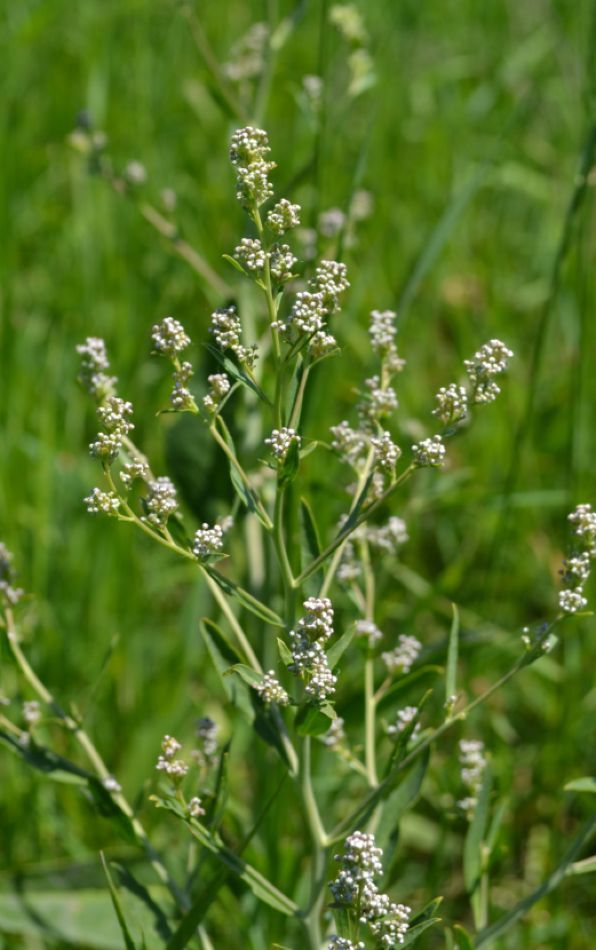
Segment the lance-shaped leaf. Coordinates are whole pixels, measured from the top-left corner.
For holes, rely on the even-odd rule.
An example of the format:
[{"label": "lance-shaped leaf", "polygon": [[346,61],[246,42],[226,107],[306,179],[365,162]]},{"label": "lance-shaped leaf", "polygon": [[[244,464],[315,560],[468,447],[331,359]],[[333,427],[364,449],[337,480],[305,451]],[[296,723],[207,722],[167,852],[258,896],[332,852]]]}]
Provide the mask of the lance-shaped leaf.
[{"label": "lance-shaped leaf", "polygon": [[231,377],[254,392],[262,401],[271,407],[271,402],[263,391],[258,385],[247,373],[243,368],[239,367],[216,347],[207,343],[206,348],[211,355],[218,361],[226,373]]},{"label": "lance-shaped leaf", "polygon": [[276,613],[234,582],[226,577],[209,565],[203,565],[204,569],[209,575],[227,595],[237,600],[241,603],[244,608],[269,624],[274,626],[285,627],[284,621]]}]

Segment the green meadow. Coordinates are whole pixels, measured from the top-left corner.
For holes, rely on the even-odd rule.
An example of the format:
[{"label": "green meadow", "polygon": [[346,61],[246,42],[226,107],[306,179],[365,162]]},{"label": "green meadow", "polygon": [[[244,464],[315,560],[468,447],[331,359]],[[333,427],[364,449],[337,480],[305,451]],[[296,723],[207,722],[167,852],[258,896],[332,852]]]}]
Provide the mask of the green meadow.
[{"label": "green meadow", "polygon": [[[153,807],[155,764],[164,733],[190,740],[198,717],[211,716],[230,745],[227,780],[228,844],[238,843],[281,777],[272,749],[256,740],[220,683],[199,624],[218,610],[194,569],[128,526],[87,514],[83,501],[100,477],[87,448],[97,429],[91,402],[78,383],[77,344],[89,335],[105,338],[121,395],[134,403],[135,438],[158,472],[175,481],[187,519],[196,527],[228,513],[235,500],[226,460],[196,418],[162,413],[172,386],[169,369],[151,353],[151,327],[168,313],[185,325],[199,392],[217,365],[206,346],[211,310],[235,301],[250,323],[262,318],[262,303],[224,258],[250,230],[238,202],[227,149],[233,129],[255,123],[270,133],[276,189],[303,207],[302,251],[345,260],[351,285],[334,328],[342,354],[315,367],[303,413],[309,439],[329,442],[329,427],[353,415],[356,387],[374,371],[368,347],[367,318],[372,308],[396,310],[399,351],[408,363],[398,379],[397,440],[409,445],[428,434],[435,391],[461,375],[461,365],[488,339],[499,337],[516,353],[499,397],[451,442],[444,472],[422,471],[384,509],[405,519],[410,539],[378,581],[382,627],[421,639],[426,665],[444,668],[454,603],[461,617],[458,687],[470,701],[513,665],[524,629],[556,615],[560,567],[571,535],[566,515],[580,502],[596,503],[595,189],[596,185],[596,7],[587,1],[359,0],[362,30],[351,33],[325,0],[223,0],[219,4],[165,0],[21,0],[0,5],[2,100],[0,123],[0,538],[12,552],[25,597],[18,611],[23,651],[60,706],[82,721],[156,845],[182,868],[179,826]],[[594,772],[596,699],[594,620],[587,614],[561,623],[556,648],[501,689],[437,744],[417,801],[401,820],[390,860],[391,894],[416,908],[440,893],[443,924],[423,934],[420,950],[448,947],[442,925],[474,928],[461,865],[465,826],[453,803],[462,796],[456,747],[461,734],[483,740],[504,812],[491,867],[491,922],[499,919],[545,883],[544,892],[506,933],[483,945],[498,950],[585,950],[596,945],[594,866],[577,866],[596,851],[592,839],[555,882],[551,877],[594,810],[594,794],[565,786]],[[0,948],[124,947],[98,852],[151,888],[155,883],[145,858],[75,783],[54,781],[4,743],[0,750]],[[215,950],[237,947],[239,931],[247,948],[302,947],[301,937],[236,881],[223,887],[203,922]],[[300,804],[288,794],[246,849],[247,860],[289,894],[305,868]],[[345,504],[346,471],[328,453],[316,451],[308,460],[311,506],[322,536],[330,538]],[[248,518],[231,534],[229,567],[255,591],[266,591],[267,560],[260,562]],[[0,635],[0,714],[21,724],[21,702],[34,698]],[[331,769],[318,742],[316,791],[325,802],[357,780],[341,766]],[[358,683],[348,667],[339,712],[357,735],[362,718]],[[72,738],[49,723],[41,734],[57,753],[84,762]],[[255,23],[267,24],[262,59],[253,70],[243,38]],[[101,165],[77,148],[82,131],[107,136]],[[252,617],[251,641],[272,666],[276,652]],[[248,414],[233,431],[238,445],[255,445]],[[122,185],[129,162],[143,163],[146,181]],[[167,946],[150,922],[143,931],[147,947]],[[416,704],[432,680],[404,696]],[[349,601],[337,595],[336,629]]]}]

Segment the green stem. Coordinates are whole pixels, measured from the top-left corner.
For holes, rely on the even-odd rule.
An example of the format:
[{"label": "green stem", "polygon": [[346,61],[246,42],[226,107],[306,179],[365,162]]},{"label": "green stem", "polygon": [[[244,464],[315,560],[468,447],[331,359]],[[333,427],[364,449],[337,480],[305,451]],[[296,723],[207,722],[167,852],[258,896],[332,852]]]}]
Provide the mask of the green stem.
[{"label": "green stem", "polygon": [[[484,702],[510,680],[520,671],[536,659],[538,654],[534,652],[520,657],[512,667],[483,693],[458,712],[446,719],[444,723],[416,745],[414,749],[397,765],[392,769],[381,783],[367,795],[363,802],[330,832],[329,839],[331,843],[342,838],[351,827],[353,822],[372,805],[376,802],[381,800],[383,793],[394,780],[396,775],[409,767],[421,753],[450,729],[458,722],[462,721],[476,708]],[[550,625],[542,638],[542,643],[547,634],[556,624],[560,618],[558,616]]]},{"label": "green stem", "polygon": [[310,950],[320,950],[322,941],[320,923],[321,911],[324,898],[324,879],[327,861],[327,849],[328,839],[321,820],[312,785],[311,774],[311,736],[306,736],[303,741],[302,752],[301,785],[301,794],[312,843],[311,884],[311,893],[309,906],[304,919],[310,945]]},{"label": "green stem", "polygon": [[[410,464],[406,470],[397,478],[392,483],[379,497],[369,504],[353,522],[348,527],[343,529],[323,552],[319,555],[296,577],[294,582],[297,587],[301,586],[308,578],[320,568],[331,554],[336,553],[324,584],[324,589],[327,590],[341,557],[341,553],[337,554],[338,547],[344,543],[360,524],[364,523],[374,511],[378,509],[393,492],[398,487],[408,480],[416,468],[415,464]],[[333,573],[330,572],[333,566]]]},{"label": "green stem", "polygon": [[212,595],[226,618],[246,658],[252,667],[257,673],[262,674],[263,671],[259,661],[253,649],[219,585],[213,579],[205,568],[200,565],[200,569]]},{"label": "green stem", "polygon": [[265,528],[270,531],[273,527],[273,524],[261,502],[251,486],[248,477],[239,462],[235,454],[216,428],[216,422],[215,420],[209,429],[213,437],[224,453],[244,484],[251,498],[253,498]]},{"label": "green stem", "polygon": [[[84,751],[97,776],[102,782],[112,777],[101,756],[90,738],[77,720],[65,712],[31,667],[20,646],[12,612],[7,608],[5,615],[7,638],[13,656],[24,677],[41,700],[48,705]],[[144,829],[126,798],[119,791],[110,793],[115,802],[130,821],[138,841],[142,846],[159,878],[167,885],[178,904],[185,910],[188,901],[170,875],[160,856],[152,846]]]},{"label": "green stem", "polygon": [[274,541],[283,581],[286,603],[286,622],[291,626],[294,620],[295,598],[295,585],[292,570],[287,551],[284,535],[284,509],[285,487],[277,482],[274,516]]}]

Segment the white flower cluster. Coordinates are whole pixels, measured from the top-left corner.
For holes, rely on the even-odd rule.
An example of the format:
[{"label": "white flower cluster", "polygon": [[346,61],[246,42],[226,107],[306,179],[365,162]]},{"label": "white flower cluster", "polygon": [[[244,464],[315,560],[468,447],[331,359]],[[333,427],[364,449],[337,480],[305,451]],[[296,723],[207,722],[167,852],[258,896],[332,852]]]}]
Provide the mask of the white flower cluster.
[{"label": "white flower cluster", "polygon": [[169,518],[178,510],[178,504],[175,486],[167,476],[161,476],[148,483],[149,492],[145,500],[146,515],[145,520],[157,528],[164,528]]},{"label": "white flower cluster", "polygon": [[446,452],[441,436],[437,434],[412,446],[413,459],[415,464],[420,467],[440,467],[444,464]]},{"label": "white flower cluster", "polygon": [[330,599],[311,597],[302,604],[306,615],[298,622],[296,630],[290,631],[290,636],[293,661],[289,669],[306,681],[305,690],[308,696],[316,702],[323,702],[334,694],[337,678],[331,671],[323,646],[333,634],[333,608]]},{"label": "white flower cluster", "polygon": [[202,805],[202,802],[200,798],[195,796],[190,799],[188,806],[188,813],[190,817],[194,818],[198,818],[206,814],[205,810]]},{"label": "white flower cluster", "polygon": [[184,361],[175,367],[172,377],[174,381],[174,386],[170,396],[170,400],[175,410],[179,411],[190,410],[196,410],[196,405],[193,397],[188,387],[188,383],[194,372],[191,362]]},{"label": "white flower cluster", "polygon": [[344,727],[344,718],[338,717],[332,721],[329,730],[323,735],[322,740],[325,745],[331,749],[336,749],[342,745],[346,739],[346,735]]},{"label": "white flower cluster", "polygon": [[254,206],[259,207],[273,195],[273,187],[268,178],[269,174],[275,167],[275,163],[265,158],[271,151],[267,134],[264,130],[249,126],[238,130],[233,134],[230,147],[230,160],[236,171],[237,181],[237,198],[247,210]]},{"label": "white flower cluster", "polygon": [[308,290],[297,292],[294,304],[289,315],[285,321],[276,321],[273,325],[290,341],[297,332],[310,337],[309,348],[314,356],[322,356],[334,349],[337,345],[335,338],[325,330],[327,318],[340,310],[339,297],[350,285],[347,279],[347,270],[345,264],[334,261],[322,260],[317,267],[314,276],[308,283]]},{"label": "white flower cluster", "polygon": [[224,532],[222,527],[218,524],[211,526],[207,523],[203,523],[200,529],[196,530],[193,540],[192,550],[194,555],[201,561],[205,561],[211,556],[219,553],[223,547],[223,538]]},{"label": "white flower cluster", "polygon": [[392,414],[398,407],[398,400],[394,388],[388,385],[382,385],[380,377],[376,375],[364,381],[367,389],[357,407],[362,425],[366,428],[373,426],[378,421]]},{"label": "white flower cluster", "polygon": [[280,429],[273,429],[271,435],[264,440],[265,444],[269,445],[272,453],[279,462],[284,462],[293,443],[297,443],[299,448],[301,443],[301,438],[297,433],[295,429],[287,427],[283,427]]},{"label": "white flower cluster", "polygon": [[149,481],[150,477],[150,472],[148,464],[143,460],[139,458],[135,458],[124,465],[120,473],[120,477],[127,490],[135,480]]},{"label": "white flower cluster", "polygon": [[466,416],[468,407],[468,398],[466,389],[462,386],[451,384],[447,387],[442,387],[435,396],[437,405],[431,413],[446,425],[450,425],[462,419]]},{"label": "white flower cluster", "polygon": [[221,401],[224,397],[229,392],[231,385],[229,378],[224,372],[220,374],[213,374],[208,376],[208,381],[210,385],[210,391],[203,399],[203,404],[206,410],[211,414],[215,414]]},{"label": "white flower cluster", "polygon": [[406,523],[399,516],[390,516],[387,522],[381,526],[365,525],[365,535],[370,545],[387,554],[395,554],[398,548],[404,544],[409,540]]},{"label": "white flower cluster", "polygon": [[234,257],[241,265],[250,271],[257,273],[262,272],[265,267],[267,256],[259,239],[243,238],[240,243],[234,250]]},{"label": "white flower cluster", "polygon": [[592,511],[591,504],[580,504],[567,518],[575,526],[574,531],[579,549],[576,554],[563,562],[563,581],[566,586],[559,594],[559,606],[566,613],[575,613],[585,608],[588,602],[584,595],[583,585],[589,577],[591,568],[591,560],[596,558],[596,512]]},{"label": "white flower cluster", "polygon": [[172,736],[166,735],[161,743],[162,754],[159,755],[156,767],[157,771],[163,771],[167,774],[177,779],[183,778],[188,773],[188,765],[183,760],[175,758],[176,754],[182,747],[180,743]]},{"label": "white flower cluster", "polygon": [[[415,720],[418,714],[418,707],[407,706],[397,711],[395,723],[387,726],[387,734],[391,736],[399,736]],[[420,731],[420,725],[418,722],[413,730],[410,738],[413,741],[418,738]]]},{"label": "white flower cluster", "polygon": [[391,435],[388,431],[384,430],[380,437],[373,437],[370,441],[375,453],[375,464],[379,470],[386,474],[391,474],[394,470],[396,464],[401,454],[401,450],[393,441]]},{"label": "white flower cluster", "polygon": [[300,214],[301,208],[299,204],[292,204],[289,200],[284,198],[279,201],[269,212],[267,216],[267,223],[270,229],[279,236],[283,235],[285,232],[300,225]]},{"label": "white flower cluster", "polygon": [[224,308],[219,308],[212,313],[210,330],[218,346],[222,351],[231,350],[236,356],[239,362],[252,367],[257,357],[256,346],[246,347],[241,343],[241,324],[235,306]]},{"label": "white flower cluster", "polygon": [[81,365],[78,379],[84,387],[96,400],[100,401],[112,393],[117,382],[117,378],[104,373],[110,366],[105,343],[103,339],[95,337],[88,337],[84,343],[76,346],[76,351],[81,357]]},{"label": "white flower cluster", "polygon": [[356,831],[346,839],[343,855],[335,855],[335,860],[342,863],[337,877],[329,885],[336,904],[343,908],[357,911],[359,923],[368,926],[373,937],[377,940],[380,947],[389,949],[403,943],[408,929],[411,912],[410,907],[392,902],[388,896],[380,892],[374,879],[382,874],[382,849],[376,847],[374,835]]},{"label": "white flower cluster", "polygon": [[180,322],[170,316],[166,316],[160,323],[153,326],[152,333],[152,340],[156,351],[172,360],[176,359],[179,353],[188,347],[191,341]]},{"label": "white flower cluster", "polygon": [[271,670],[264,674],[262,681],[255,688],[263,700],[266,704],[276,703],[278,705],[288,705],[290,701],[289,695],[279,682],[274,673],[275,672]]},{"label": "white flower cluster", "polygon": [[263,247],[261,241],[257,239],[244,238],[235,249],[234,254],[235,259],[247,270],[251,272],[257,277],[261,276],[268,262],[271,276],[275,282],[282,283],[292,278],[292,271],[297,259],[288,245],[275,243],[266,251]]},{"label": "white flower cluster", "polygon": [[120,505],[120,500],[114,492],[109,491],[107,492],[95,487],[91,492],[84,500],[88,513],[95,514],[100,513],[113,516],[117,515]]},{"label": "white flower cluster", "polygon": [[332,950],[365,950],[365,945],[364,941],[353,942],[351,939],[336,935],[332,935],[329,939],[328,947]]},{"label": "white flower cluster", "polygon": [[514,354],[503,342],[493,339],[481,347],[470,360],[465,360],[464,364],[472,385],[472,402],[478,404],[489,403],[495,400],[501,390],[494,380],[494,377],[499,375],[507,369],[508,361]]},{"label": "white flower cluster", "polygon": [[218,726],[216,722],[208,716],[203,716],[197,722],[196,727],[197,737],[199,748],[193,752],[193,757],[201,767],[210,767],[215,761],[218,750]]},{"label": "white flower cluster", "polygon": [[461,767],[461,779],[469,794],[463,799],[458,802],[459,807],[465,812],[468,818],[472,817],[477,804],[477,795],[482,783],[483,773],[487,763],[484,754],[484,744],[478,740],[461,740],[459,744],[459,760]]},{"label": "white flower cluster", "polygon": [[401,371],[405,365],[405,361],[399,357],[395,340],[397,330],[395,326],[396,313],[389,310],[383,311],[373,310],[370,315],[369,333],[373,352],[377,354],[390,373],[396,373]]},{"label": "white flower cluster", "polygon": [[337,425],[330,428],[333,438],[331,444],[332,448],[349,464],[357,468],[364,459],[368,445],[368,438],[365,432],[354,429],[345,420]]},{"label": "white flower cluster", "polygon": [[379,627],[371,620],[365,619],[356,620],[356,635],[368,638],[368,645],[371,649],[375,647],[379,641],[383,638],[383,634]]},{"label": "white flower cluster", "polygon": [[392,674],[396,673],[405,674],[409,672],[416,661],[422,649],[422,645],[415,636],[399,635],[398,644],[392,651],[382,653],[382,659],[389,673]]},{"label": "white flower cluster", "polygon": [[23,590],[13,586],[16,573],[12,564],[13,556],[4,543],[0,542],[0,603],[3,599],[9,607],[16,604],[23,594]]},{"label": "white flower cluster", "polygon": [[97,412],[101,422],[107,431],[98,433],[94,442],[89,445],[89,449],[92,456],[99,459],[103,462],[110,464],[117,458],[125,437],[134,426],[129,418],[133,410],[132,404],[112,394],[106,397],[104,402],[98,406]]}]

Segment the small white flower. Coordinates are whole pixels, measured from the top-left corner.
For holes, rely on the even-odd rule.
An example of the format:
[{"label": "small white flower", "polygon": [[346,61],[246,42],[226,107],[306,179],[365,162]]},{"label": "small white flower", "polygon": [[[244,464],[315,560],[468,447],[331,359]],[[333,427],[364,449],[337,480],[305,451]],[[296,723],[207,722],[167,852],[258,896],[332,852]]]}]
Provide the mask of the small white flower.
[{"label": "small white flower", "polygon": [[40,703],[34,699],[30,701],[24,701],[22,709],[23,717],[27,725],[30,727],[38,723],[41,718],[41,710]]},{"label": "small white flower", "polygon": [[441,436],[437,434],[412,446],[412,451],[415,464],[420,467],[441,467],[444,463],[446,454],[446,450]]},{"label": "small white flower", "polygon": [[408,673],[418,657],[422,648],[421,644],[414,636],[400,635],[398,641],[398,645],[391,651],[382,653],[382,659],[386,666],[389,673],[399,673],[404,674]]},{"label": "small white flower", "polygon": [[120,500],[116,494],[112,492],[105,492],[95,486],[89,496],[83,500],[87,508],[88,513],[95,514],[101,513],[113,516],[117,515],[120,505]]},{"label": "small white flower", "polygon": [[231,388],[231,384],[229,378],[226,373],[208,375],[208,381],[210,385],[210,391],[203,399],[203,404],[209,413],[215,413],[221,401]]},{"label": "small white flower", "polygon": [[[387,727],[387,734],[391,736],[397,736],[403,732],[412,722],[418,716],[418,707],[407,706],[397,711],[395,723]],[[420,725],[416,724],[411,736],[411,741],[415,741],[418,737],[420,732]]]},{"label": "small white flower", "polygon": [[331,749],[336,749],[344,743],[346,739],[346,735],[344,727],[344,718],[338,717],[332,721],[331,724],[327,732],[323,735],[322,740],[325,745]]},{"label": "small white flower", "polygon": [[207,523],[203,523],[200,529],[195,532],[192,548],[194,554],[198,559],[202,561],[207,559],[211,556],[219,553],[223,547],[223,530],[221,526],[217,524],[211,526]]},{"label": "small white flower", "polygon": [[188,803],[188,812],[190,816],[194,818],[198,818],[206,814],[205,810],[202,805],[201,799],[195,795]]},{"label": "small white flower", "polygon": [[281,199],[269,212],[267,216],[267,223],[270,229],[280,236],[287,231],[300,225],[300,205],[291,203],[286,199]]},{"label": "small white flower", "polygon": [[559,598],[559,605],[561,609],[567,613],[572,614],[584,609],[587,605],[588,601],[583,595],[583,588],[579,586],[573,589],[560,591]]},{"label": "small white flower", "polygon": [[279,682],[274,673],[275,672],[271,670],[264,674],[262,681],[255,688],[263,700],[266,704],[276,703],[278,705],[288,705],[290,701],[289,695]]},{"label": "small white flower", "polygon": [[272,453],[279,462],[284,462],[292,444],[297,443],[298,447],[301,445],[301,438],[297,433],[295,429],[287,427],[283,427],[280,429],[274,429],[269,437],[264,440],[266,444],[270,446]]},{"label": "small white flower", "polygon": [[464,387],[454,384],[450,384],[447,388],[442,387],[436,395],[437,406],[431,413],[441,420],[444,424],[449,425],[465,417],[467,410],[467,393]]},{"label": "small white flower", "polygon": [[177,495],[175,487],[167,476],[161,476],[148,483],[149,494],[145,500],[147,512],[146,520],[156,527],[160,528],[165,526],[168,520],[178,509]]},{"label": "small white flower", "polygon": [[138,186],[144,184],[147,179],[147,174],[145,166],[140,162],[136,160],[131,160],[126,166],[124,170],[124,176],[130,184]]},{"label": "small white flower", "polygon": [[170,316],[166,316],[160,323],[153,326],[152,334],[152,338],[155,349],[163,355],[173,359],[183,350],[189,346],[191,341],[180,322]]},{"label": "small white flower", "polygon": [[371,438],[370,442],[375,451],[375,463],[382,472],[388,473],[392,473],[401,454],[401,449],[394,443],[390,434],[388,431],[383,431],[381,436]]},{"label": "small white flower", "polygon": [[121,786],[118,782],[114,776],[109,775],[104,778],[102,783],[105,789],[110,793],[117,794],[121,792]]},{"label": "small white flower", "polygon": [[368,644],[370,648],[374,648],[383,637],[382,633],[378,626],[371,620],[362,619],[357,621],[356,622],[356,632],[358,636],[364,636],[368,638]]}]

